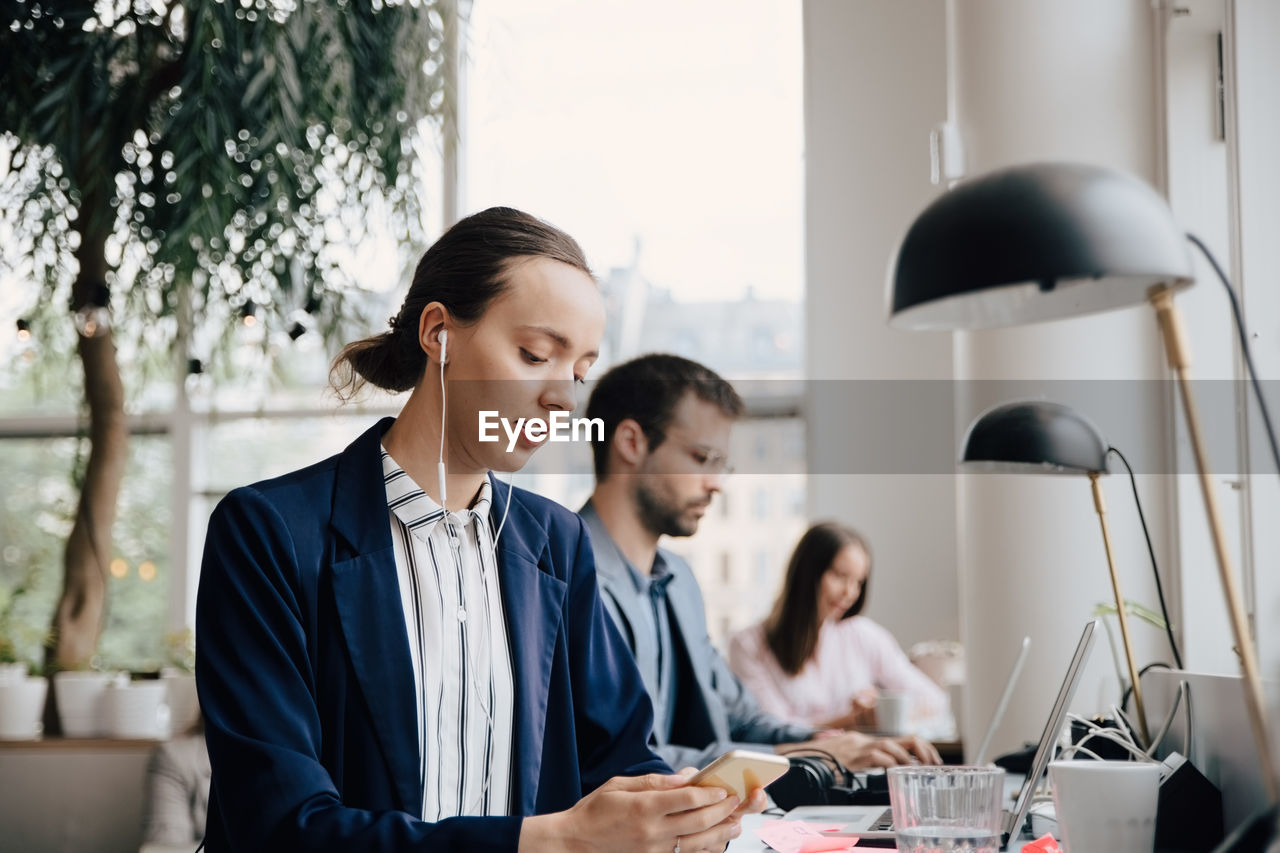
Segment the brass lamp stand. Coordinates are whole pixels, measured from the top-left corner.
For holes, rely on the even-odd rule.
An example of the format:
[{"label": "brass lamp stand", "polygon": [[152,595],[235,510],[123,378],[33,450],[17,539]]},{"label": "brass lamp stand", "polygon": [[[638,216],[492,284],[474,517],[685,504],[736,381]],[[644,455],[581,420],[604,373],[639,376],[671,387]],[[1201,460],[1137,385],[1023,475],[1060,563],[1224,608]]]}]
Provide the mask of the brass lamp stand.
[{"label": "brass lamp stand", "polygon": [[1280,796],[1280,781],[1276,776],[1273,751],[1265,715],[1265,704],[1255,650],[1227,546],[1216,492],[1211,481],[1198,411],[1191,390],[1189,376],[1190,358],[1180,313],[1173,302],[1171,288],[1156,285],[1149,293],[1149,299],[1155,308],[1170,367],[1175,372],[1208,520],[1221,582],[1243,675],[1246,701],[1256,742],[1260,750],[1268,801],[1274,803]]},{"label": "brass lamp stand", "polygon": [[1134,700],[1144,745],[1150,746],[1151,741],[1141,689],[1139,675],[1133,655],[1126,610],[1118,576],[1115,565],[1106,514],[1106,507],[1098,473],[1092,471],[1089,476],[1096,511],[1099,517],[1110,577],[1117,608],[1117,614],[1130,676]]}]

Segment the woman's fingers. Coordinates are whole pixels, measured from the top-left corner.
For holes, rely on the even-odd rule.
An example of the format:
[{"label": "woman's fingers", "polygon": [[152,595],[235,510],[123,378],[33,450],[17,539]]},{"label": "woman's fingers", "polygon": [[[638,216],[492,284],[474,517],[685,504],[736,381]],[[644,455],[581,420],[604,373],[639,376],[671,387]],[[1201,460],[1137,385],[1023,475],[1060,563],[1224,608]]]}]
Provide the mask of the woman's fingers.
[{"label": "woman's fingers", "polygon": [[721,853],[729,842],[741,834],[741,824],[736,820],[730,819],[708,829],[685,836],[680,837],[680,853]]},{"label": "woman's fingers", "polygon": [[[689,811],[668,815],[664,827],[669,828],[673,836],[683,837],[700,833],[710,829],[728,820],[739,805],[737,796],[729,796],[721,801]],[[682,842],[682,851],[686,848]]]},{"label": "woman's fingers", "polygon": [[680,774],[662,774],[653,773],[633,777],[623,776],[613,777],[600,786],[600,790],[612,790],[638,792],[643,791],[656,791],[673,790],[686,787],[687,777]]},{"label": "woman's fingers", "polygon": [[746,814],[763,812],[767,804],[767,798],[763,788],[756,788],[751,791],[746,801],[741,802],[730,817],[737,819]]},{"label": "woman's fingers", "polygon": [[[721,805],[730,798],[737,804],[737,797],[731,797],[723,788],[715,787],[685,786],[669,790],[655,791],[647,795],[647,806],[654,814],[673,815],[702,809],[715,805]],[[726,816],[733,808],[725,811]]]},{"label": "woman's fingers", "polygon": [[[875,743],[875,750],[893,757],[893,764],[907,764],[911,763],[911,755],[904,746],[892,739],[881,739]],[[880,765],[883,766],[893,766],[891,765]]]},{"label": "woman's fingers", "polygon": [[908,736],[900,739],[900,743],[924,763],[938,765],[942,763],[941,757],[936,748],[931,742],[917,736]]}]

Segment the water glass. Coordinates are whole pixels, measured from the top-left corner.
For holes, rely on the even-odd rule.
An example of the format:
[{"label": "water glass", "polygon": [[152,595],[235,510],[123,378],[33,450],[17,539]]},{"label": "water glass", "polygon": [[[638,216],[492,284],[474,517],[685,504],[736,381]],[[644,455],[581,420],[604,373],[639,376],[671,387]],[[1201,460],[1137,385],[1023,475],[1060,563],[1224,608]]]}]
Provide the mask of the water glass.
[{"label": "water glass", "polygon": [[907,766],[887,769],[888,783],[898,850],[913,853],[947,853],[954,851],[997,853],[1002,843],[1002,798],[1004,786],[1004,771],[996,767],[951,766],[947,767]]}]

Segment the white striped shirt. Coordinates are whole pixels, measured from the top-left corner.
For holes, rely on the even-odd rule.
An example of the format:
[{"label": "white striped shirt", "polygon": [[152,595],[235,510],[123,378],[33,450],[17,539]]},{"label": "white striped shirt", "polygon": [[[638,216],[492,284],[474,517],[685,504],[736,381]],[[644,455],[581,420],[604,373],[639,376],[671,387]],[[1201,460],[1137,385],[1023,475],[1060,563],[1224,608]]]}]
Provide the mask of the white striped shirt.
[{"label": "white striped shirt", "polygon": [[433,821],[457,815],[509,815],[514,708],[514,680],[490,520],[491,488],[487,478],[473,503],[466,510],[447,514],[404,471],[383,448],[382,463],[398,577],[418,697],[417,716],[423,797],[422,820]]}]

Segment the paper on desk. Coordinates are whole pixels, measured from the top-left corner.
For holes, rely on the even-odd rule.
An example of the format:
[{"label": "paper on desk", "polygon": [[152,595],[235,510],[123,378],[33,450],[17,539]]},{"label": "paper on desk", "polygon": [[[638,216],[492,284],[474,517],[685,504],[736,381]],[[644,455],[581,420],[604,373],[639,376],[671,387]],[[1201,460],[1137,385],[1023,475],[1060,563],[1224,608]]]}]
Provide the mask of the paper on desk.
[{"label": "paper on desk", "polygon": [[815,823],[796,820],[775,819],[764,823],[756,830],[758,837],[778,853],[829,853],[851,849],[857,844],[857,840],[846,837],[832,837],[820,835],[823,830],[834,830],[842,828],[844,823]]}]

